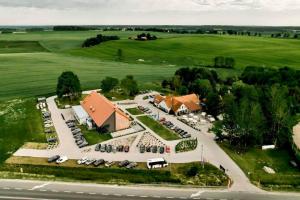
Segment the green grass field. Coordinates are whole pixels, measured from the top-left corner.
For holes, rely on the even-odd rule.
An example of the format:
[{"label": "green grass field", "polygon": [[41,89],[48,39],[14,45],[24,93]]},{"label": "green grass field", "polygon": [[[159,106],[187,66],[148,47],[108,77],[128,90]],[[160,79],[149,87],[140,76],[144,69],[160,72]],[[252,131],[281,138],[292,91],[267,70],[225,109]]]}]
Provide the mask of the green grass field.
[{"label": "green grass field", "polygon": [[[269,190],[271,189],[276,190],[295,190],[299,191],[300,179],[300,172],[298,168],[294,168],[289,162],[293,159],[287,151],[283,150],[268,150],[264,151],[255,148],[251,149],[245,153],[238,153],[230,148],[227,144],[221,144],[220,146],[224,149],[227,154],[235,161],[248,176],[255,185],[261,186]],[[267,174],[263,169],[264,166],[268,166],[275,170],[276,174]]]},{"label": "green grass field", "polygon": [[144,114],[142,111],[137,108],[130,108],[126,109],[130,114],[135,115],[139,115]]},{"label": "green grass field", "polygon": [[157,121],[156,121],[152,118],[148,116],[138,116],[137,118],[145,125],[149,128],[154,132],[164,139],[167,140],[175,140],[180,139],[179,135],[172,131],[168,129],[161,124]]},{"label": "green grass field", "polygon": [[40,111],[35,108],[35,99],[16,99],[10,101],[4,102],[0,102],[0,125],[1,129],[0,134],[0,164],[7,158],[15,151],[26,142],[46,142],[46,138],[43,132],[43,124]]},{"label": "green grass field", "polygon": [[[235,57],[238,66],[236,70],[217,69],[221,76],[239,74],[243,66],[250,65],[282,66],[287,65],[296,68],[300,68],[300,57],[299,40],[250,37],[244,37],[200,35],[153,33],[161,39],[145,42],[131,40],[127,37],[134,36],[139,32],[126,32],[76,31],[74,32],[36,32],[24,34],[0,34],[0,69],[1,77],[0,100],[6,100],[19,97],[37,96],[55,92],[57,78],[64,70],[72,70],[79,76],[83,89],[99,88],[101,79],[107,76],[122,78],[126,75],[133,74],[141,86],[157,86],[162,79],[172,76],[177,69],[183,66],[190,66],[211,63],[213,57],[220,55]],[[107,42],[95,47],[82,49],[81,44],[86,38],[94,36],[99,33],[107,35],[119,35],[122,40]],[[120,47],[123,51],[123,62],[116,62],[116,52]],[[146,62],[138,62],[137,59],[144,59]]]}]

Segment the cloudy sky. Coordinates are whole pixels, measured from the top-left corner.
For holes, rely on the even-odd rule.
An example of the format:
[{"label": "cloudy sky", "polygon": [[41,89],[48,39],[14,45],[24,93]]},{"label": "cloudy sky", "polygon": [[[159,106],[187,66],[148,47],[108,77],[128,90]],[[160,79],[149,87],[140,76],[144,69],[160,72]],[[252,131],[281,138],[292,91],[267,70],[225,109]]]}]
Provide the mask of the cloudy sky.
[{"label": "cloudy sky", "polygon": [[219,25],[300,25],[300,0],[0,0],[0,25],[56,25],[79,24],[113,24],[117,25],[122,24],[166,24],[189,25],[204,25],[208,24]]}]

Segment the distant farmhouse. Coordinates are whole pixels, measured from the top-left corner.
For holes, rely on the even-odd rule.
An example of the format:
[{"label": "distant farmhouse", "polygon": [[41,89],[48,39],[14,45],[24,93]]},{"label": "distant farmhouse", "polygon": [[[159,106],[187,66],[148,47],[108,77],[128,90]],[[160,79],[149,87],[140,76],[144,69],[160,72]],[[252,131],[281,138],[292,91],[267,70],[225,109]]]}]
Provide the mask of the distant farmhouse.
[{"label": "distant farmhouse", "polygon": [[[110,101],[100,94],[96,92],[93,92],[87,96],[81,103],[82,109],[77,107],[73,108],[74,114],[77,119],[80,123],[84,123],[84,120],[89,128],[90,129],[94,127],[98,130],[105,130],[109,132],[114,132],[125,129],[129,128],[131,122],[129,117],[115,105]],[[88,119],[83,119],[86,118]]]},{"label": "distant farmhouse", "polygon": [[201,110],[201,107],[199,97],[195,94],[192,94],[188,95],[175,97],[173,96],[168,96],[164,97],[160,95],[156,95],[154,98],[153,102],[155,106],[168,113],[173,113],[176,115],[182,115],[184,114],[196,112]]}]

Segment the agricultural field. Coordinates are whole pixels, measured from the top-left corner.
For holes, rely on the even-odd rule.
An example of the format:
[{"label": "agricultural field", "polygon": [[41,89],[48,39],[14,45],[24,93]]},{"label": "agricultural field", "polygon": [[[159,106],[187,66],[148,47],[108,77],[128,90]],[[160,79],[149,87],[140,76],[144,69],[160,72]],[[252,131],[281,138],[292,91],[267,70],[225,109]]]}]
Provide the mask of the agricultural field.
[{"label": "agricultural field", "polygon": [[[216,69],[222,77],[234,74],[238,75],[243,67],[247,65],[272,66],[282,66],[286,65],[296,68],[300,68],[300,62],[298,58],[300,55],[299,40],[285,39],[279,39],[239,36],[194,35],[159,33],[152,33],[159,37],[158,40],[144,42],[131,40],[127,38],[136,36],[139,32],[113,31],[104,32],[98,31],[71,31],[69,32],[36,32],[24,34],[0,34],[0,69],[1,77],[0,100],[7,100],[20,97],[29,97],[54,93],[58,76],[64,71],[71,70],[79,76],[84,89],[99,88],[101,79],[107,76],[112,76],[120,79],[129,74],[133,75],[142,88],[158,88],[161,80],[172,76],[177,69],[183,66],[194,66],[202,64],[210,64],[215,56],[221,55],[234,57],[237,65],[236,70]],[[120,35],[121,40],[107,42],[94,47],[84,49],[80,47],[83,41],[100,33],[107,35]],[[116,61],[117,49],[122,49],[121,63]],[[136,60],[143,59],[143,62]]]}]

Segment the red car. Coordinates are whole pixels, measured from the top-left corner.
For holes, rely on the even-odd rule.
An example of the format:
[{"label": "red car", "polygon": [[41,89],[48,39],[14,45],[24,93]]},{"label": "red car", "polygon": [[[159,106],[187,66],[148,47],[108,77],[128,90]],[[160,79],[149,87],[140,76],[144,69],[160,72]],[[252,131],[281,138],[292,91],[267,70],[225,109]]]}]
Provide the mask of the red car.
[{"label": "red car", "polygon": [[166,153],[170,153],[170,151],[171,151],[169,146],[166,146],[166,150],[165,148]]}]

